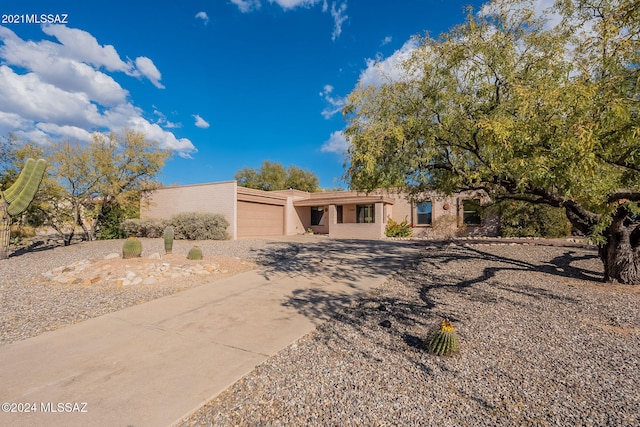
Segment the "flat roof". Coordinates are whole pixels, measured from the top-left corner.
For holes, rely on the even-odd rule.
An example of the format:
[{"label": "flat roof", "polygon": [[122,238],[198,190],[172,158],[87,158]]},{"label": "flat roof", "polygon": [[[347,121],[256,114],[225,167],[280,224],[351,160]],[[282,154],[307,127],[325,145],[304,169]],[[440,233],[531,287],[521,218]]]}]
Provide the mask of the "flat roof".
[{"label": "flat roof", "polygon": [[294,206],[300,207],[315,206],[336,205],[359,204],[367,204],[380,203],[393,205],[396,201],[392,198],[371,195],[373,196],[361,196],[339,197],[331,197],[308,199],[298,200],[293,202]]}]

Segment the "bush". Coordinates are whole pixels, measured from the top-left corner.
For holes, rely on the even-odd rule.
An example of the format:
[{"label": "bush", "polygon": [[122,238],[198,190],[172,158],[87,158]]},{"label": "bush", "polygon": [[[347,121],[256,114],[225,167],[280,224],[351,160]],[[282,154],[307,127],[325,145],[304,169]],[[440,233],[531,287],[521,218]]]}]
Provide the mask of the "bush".
[{"label": "bush", "polygon": [[571,233],[571,226],[566,217],[564,210],[560,208],[556,208],[546,205],[534,204],[518,201],[506,201],[500,203],[498,207],[500,219],[500,234],[505,237],[539,237],[556,238],[569,236]]},{"label": "bush", "polygon": [[112,206],[107,208],[104,214],[99,217],[99,227],[96,232],[98,240],[119,239],[127,236],[126,235],[122,227],[122,222],[126,215],[125,211],[119,206]]},{"label": "bush", "polygon": [[398,223],[389,217],[385,231],[385,235],[388,237],[397,237],[404,238],[412,236],[412,229],[410,225],[406,219],[399,223]]},{"label": "bush", "polygon": [[198,213],[193,212],[177,214],[167,222],[174,227],[174,234],[176,239],[197,240],[224,240],[229,238],[226,230],[229,225],[228,221],[221,214],[203,213]]},{"label": "bush", "polygon": [[127,237],[141,237],[156,238],[163,237],[164,229],[168,226],[174,226],[174,239],[193,240],[224,240],[229,238],[226,230],[229,225],[228,221],[221,214],[189,212],[191,213],[181,213],[173,216],[169,219],[129,219],[122,222],[122,227]]},{"label": "bush", "polygon": [[155,238],[162,237],[164,229],[167,224],[167,220],[155,219],[128,219],[122,222],[122,229],[127,237],[144,237]]}]

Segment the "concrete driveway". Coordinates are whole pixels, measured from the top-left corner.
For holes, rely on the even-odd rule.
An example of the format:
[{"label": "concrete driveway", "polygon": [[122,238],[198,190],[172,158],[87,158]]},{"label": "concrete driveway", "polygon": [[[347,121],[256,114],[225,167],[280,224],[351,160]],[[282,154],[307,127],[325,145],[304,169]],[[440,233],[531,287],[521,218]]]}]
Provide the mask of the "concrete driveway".
[{"label": "concrete driveway", "polygon": [[175,423],[227,388],[267,358],[309,332],[342,308],[349,305],[356,295],[378,287],[392,274],[413,258],[418,249],[410,242],[339,240],[323,239],[315,242],[294,243],[288,257],[283,258],[281,252],[265,250],[259,256],[265,266],[255,270],[106,315],[0,348],[0,425],[23,426],[159,426]]}]

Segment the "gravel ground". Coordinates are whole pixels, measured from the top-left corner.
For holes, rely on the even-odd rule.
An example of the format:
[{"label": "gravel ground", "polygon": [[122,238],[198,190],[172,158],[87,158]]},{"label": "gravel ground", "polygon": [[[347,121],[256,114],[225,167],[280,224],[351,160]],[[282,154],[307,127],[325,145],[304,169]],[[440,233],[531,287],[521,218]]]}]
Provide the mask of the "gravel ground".
[{"label": "gravel ground", "polygon": [[[100,259],[111,253],[121,253],[123,240],[81,242],[67,247],[40,248],[24,253],[15,253],[6,260],[0,260],[0,346],[25,339],[81,321],[178,292],[187,288],[204,284],[251,268],[250,265],[232,262],[236,258],[250,261],[263,265],[296,255],[298,248],[297,244],[256,240],[220,241],[174,241],[173,254],[186,253],[195,244],[200,246],[206,259],[220,257],[232,259],[215,259],[227,273],[217,275],[152,285],[119,286],[112,284],[86,286],[54,283],[43,280],[42,274],[57,267],[66,266],[87,259]],[[162,239],[141,239],[143,247],[143,256],[164,252]]]},{"label": "gravel ground", "polygon": [[[640,426],[640,288],[601,283],[602,268],[594,249],[545,246],[509,246],[446,244],[426,244],[419,259],[378,289],[360,299],[347,310],[260,365],[254,371],[179,424],[183,426],[295,426],[310,425],[335,426],[552,426]],[[423,350],[423,340],[443,317],[453,321],[460,341],[460,353],[450,357],[436,357]],[[308,309],[302,301],[298,310]]]}]

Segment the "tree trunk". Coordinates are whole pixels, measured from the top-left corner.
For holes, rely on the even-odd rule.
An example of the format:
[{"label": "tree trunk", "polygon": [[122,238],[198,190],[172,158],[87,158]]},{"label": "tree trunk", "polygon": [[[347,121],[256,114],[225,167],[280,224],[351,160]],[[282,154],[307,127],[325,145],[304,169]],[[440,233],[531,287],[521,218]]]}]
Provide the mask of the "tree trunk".
[{"label": "tree trunk", "polygon": [[625,207],[620,206],[613,217],[612,223],[605,235],[607,242],[599,248],[599,255],[604,265],[605,275],[605,281],[633,285],[640,285],[640,219],[630,213]]}]

